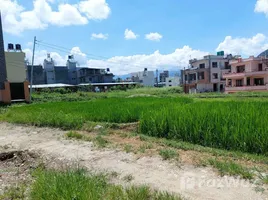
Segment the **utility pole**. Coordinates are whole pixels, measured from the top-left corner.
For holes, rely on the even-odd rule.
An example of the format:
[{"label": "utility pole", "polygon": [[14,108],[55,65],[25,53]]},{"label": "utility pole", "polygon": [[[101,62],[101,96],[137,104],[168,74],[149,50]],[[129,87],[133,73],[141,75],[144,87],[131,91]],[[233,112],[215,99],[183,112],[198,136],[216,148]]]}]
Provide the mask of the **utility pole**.
[{"label": "utility pole", "polygon": [[158,69],[156,69],[156,82],[158,88]]},{"label": "utility pole", "polygon": [[33,75],[34,61],[35,51],[36,39],[36,35],[34,38],[33,48],[32,59],[31,74],[30,89],[30,103],[32,103],[32,93],[33,79]]},{"label": "utility pole", "polygon": [[186,85],[185,72],[185,68],[184,66],[183,74],[183,78],[184,82],[183,80],[184,84],[184,93],[186,93]]}]

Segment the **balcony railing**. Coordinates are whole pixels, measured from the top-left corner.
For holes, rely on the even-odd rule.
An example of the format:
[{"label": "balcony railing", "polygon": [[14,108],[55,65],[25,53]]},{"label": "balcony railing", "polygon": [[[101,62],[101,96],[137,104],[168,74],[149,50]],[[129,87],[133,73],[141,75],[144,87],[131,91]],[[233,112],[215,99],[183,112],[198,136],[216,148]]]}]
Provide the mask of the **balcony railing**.
[{"label": "balcony railing", "polygon": [[268,74],[268,70],[264,70],[262,71],[257,71],[245,72],[239,73],[233,72],[227,73],[223,73],[223,78],[229,78],[242,77],[246,76],[261,75],[266,75]]},{"label": "balcony railing", "polygon": [[252,86],[246,86],[230,87],[226,86],[225,89],[225,91],[251,91],[264,90],[268,90],[268,84],[264,85]]}]

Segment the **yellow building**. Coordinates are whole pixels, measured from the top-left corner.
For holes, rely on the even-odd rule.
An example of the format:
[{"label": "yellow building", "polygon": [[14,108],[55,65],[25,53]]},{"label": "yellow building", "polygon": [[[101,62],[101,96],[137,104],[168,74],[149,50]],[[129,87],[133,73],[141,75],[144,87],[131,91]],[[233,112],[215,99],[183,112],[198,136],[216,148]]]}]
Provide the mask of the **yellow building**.
[{"label": "yellow building", "polygon": [[25,81],[26,80],[26,76],[25,59],[25,53],[23,52],[17,52],[11,51],[13,52],[5,52],[6,65],[7,73],[7,80],[11,83],[21,83]]}]

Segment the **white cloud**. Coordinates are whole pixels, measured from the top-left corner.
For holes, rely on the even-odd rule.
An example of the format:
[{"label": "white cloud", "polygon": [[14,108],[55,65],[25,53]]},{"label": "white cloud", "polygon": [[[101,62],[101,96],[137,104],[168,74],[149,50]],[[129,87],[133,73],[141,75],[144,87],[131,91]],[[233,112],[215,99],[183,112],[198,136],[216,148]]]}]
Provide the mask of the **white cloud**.
[{"label": "white cloud", "polygon": [[[145,66],[149,70],[163,69],[167,69],[179,70],[183,68],[188,66],[188,62],[190,57],[195,58],[200,58],[209,53],[198,50],[193,49],[188,46],[184,46],[183,48],[179,48],[169,54],[161,54],[158,50],[151,54],[144,54],[128,56],[117,56],[104,60],[90,59],[86,54],[81,51],[79,47],[73,47],[69,54],[74,54],[74,58],[78,61],[80,67],[105,68],[110,68],[113,73],[117,75],[121,75],[131,73],[131,72],[142,71]],[[52,58],[56,61],[57,65],[61,65],[65,66],[68,55],[61,55],[55,52],[49,52]],[[43,64],[43,60],[45,59],[48,52],[47,50],[40,50],[36,51],[35,58],[35,64]],[[31,62],[32,50],[30,49],[25,49],[26,57]]]},{"label": "white cloud", "polygon": [[97,20],[107,19],[111,12],[111,10],[109,6],[106,2],[106,0],[86,0],[84,1],[80,1],[79,5],[79,10],[83,13],[85,13],[88,18],[88,19],[92,19]]},{"label": "white cloud", "polygon": [[162,35],[156,32],[154,33],[150,33],[145,35],[145,38],[148,40],[155,41],[159,41],[164,37]]},{"label": "white cloud", "polygon": [[108,34],[98,33],[100,34],[93,33],[91,36],[91,40],[99,39],[103,39],[104,40],[108,39]]},{"label": "white cloud", "polygon": [[87,64],[87,55],[81,51],[79,47],[73,47],[70,52],[70,54],[74,55],[75,60],[77,61],[79,66],[86,66]]},{"label": "white cloud", "polygon": [[[51,58],[55,59],[56,65],[65,66],[66,64],[67,56],[62,56],[56,52],[49,52],[46,50],[37,50],[39,51],[35,51],[35,59],[34,64],[39,65],[39,64],[43,65],[44,60],[47,56],[48,53],[50,53]],[[26,56],[26,58],[31,64],[32,58],[32,49],[27,48],[22,51],[25,52]]]},{"label": "white cloud", "polygon": [[231,36],[227,36],[224,41],[220,43],[216,50],[217,51],[224,50],[226,54],[227,53],[238,54],[244,56],[258,55],[260,53],[264,50],[266,50],[268,46],[268,38],[263,34],[259,33],[257,34],[251,38],[234,38]]},{"label": "white cloud", "polygon": [[138,35],[133,32],[132,30],[126,29],[124,35],[124,36],[126,40],[137,39]]},{"label": "white cloud", "polygon": [[52,0],[33,0],[33,10],[27,10],[15,0],[0,0],[2,16],[3,27],[5,32],[13,34],[19,34],[25,30],[44,29],[51,25],[61,26],[80,25],[88,24],[88,20],[99,20],[106,19],[109,15],[111,11],[108,5],[105,0],[88,0],[80,1],[79,4],[73,4],[63,3],[56,5],[58,6],[57,10],[53,10],[50,4],[55,2]]},{"label": "white cloud", "polygon": [[268,0],[257,0],[256,4],[255,5],[255,12],[263,13],[266,14],[267,18],[268,16]]}]

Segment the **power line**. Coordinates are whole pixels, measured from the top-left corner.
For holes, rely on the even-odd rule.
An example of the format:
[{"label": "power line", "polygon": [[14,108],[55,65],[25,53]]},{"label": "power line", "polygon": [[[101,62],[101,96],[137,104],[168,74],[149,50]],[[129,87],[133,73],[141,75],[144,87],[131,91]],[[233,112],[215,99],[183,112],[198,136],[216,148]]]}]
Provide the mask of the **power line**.
[{"label": "power line", "polygon": [[109,60],[110,58],[102,56],[100,56],[88,53],[75,51],[72,49],[68,49],[68,48],[57,45],[52,44],[40,41],[37,41],[37,44],[43,46],[54,49],[67,53],[70,53],[72,51],[76,52],[77,54],[81,53],[85,55],[88,58],[92,59],[101,58],[106,59],[104,60],[98,60],[110,63],[114,65],[121,65],[123,64],[131,66],[146,67],[148,67],[148,65],[137,63],[131,64],[128,62],[124,61],[120,61],[120,63],[116,62],[113,62]]}]

